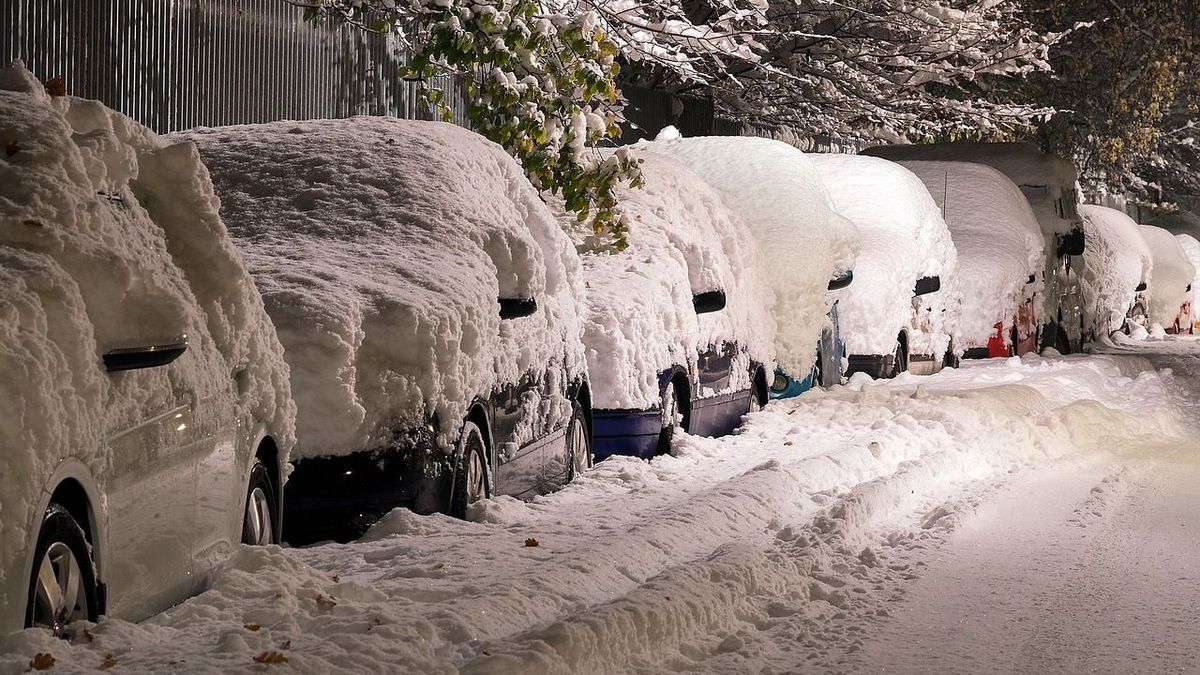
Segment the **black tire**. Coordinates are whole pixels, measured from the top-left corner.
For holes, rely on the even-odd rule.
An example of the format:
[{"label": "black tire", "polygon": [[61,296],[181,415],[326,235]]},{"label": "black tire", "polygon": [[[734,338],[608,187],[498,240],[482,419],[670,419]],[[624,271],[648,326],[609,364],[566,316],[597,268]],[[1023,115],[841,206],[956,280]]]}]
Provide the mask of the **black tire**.
[{"label": "black tire", "polygon": [[1017,326],[1014,324],[1011,330],[1010,337],[1009,357],[1018,355],[1018,350],[1019,332]]},{"label": "black tire", "polygon": [[888,379],[897,377],[899,374],[908,370],[908,354],[906,346],[902,339],[898,338],[896,342],[895,353],[894,351],[892,366]]},{"label": "black tire", "polygon": [[954,346],[952,342],[948,347],[943,359],[943,368],[957,368],[961,366],[961,357],[955,353]]},{"label": "black tire", "polygon": [[[661,419],[662,423],[657,448],[657,454],[669,454],[676,428],[683,427],[686,431],[686,423],[682,401],[683,395],[676,383],[671,380],[664,389],[660,405]],[[669,406],[673,409],[668,411]]]},{"label": "black tire", "polygon": [[[47,509],[38,537],[30,579],[26,606],[25,627],[45,627],[59,637],[68,637],[66,627],[73,621],[83,619],[95,622],[100,614],[95,568],[84,532],[80,526],[66,509],[56,504],[51,504]],[[56,601],[46,589],[46,574],[51,578],[61,600]],[[76,596],[73,602],[64,597],[72,593]]]},{"label": "black tire", "polygon": [[450,515],[457,518],[465,518],[469,506],[479,500],[491,497],[492,491],[488,469],[487,449],[480,428],[473,422],[465,421],[456,451],[456,466],[449,507]]},{"label": "black tire", "polygon": [[280,540],[279,515],[279,503],[269,470],[257,457],[249,476],[243,519],[242,543],[249,545],[261,545],[278,544]]},{"label": "black tire", "polygon": [[811,376],[812,378],[812,384],[814,388],[826,388],[826,384],[824,374],[824,353],[820,350],[818,350],[816,361],[814,363]]},{"label": "black tire", "polygon": [[748,405],[748,413],[763,410],[769,401],[769,392],[765,372],[760,366],[754,370],[751,379],[751,387]]},{"label": "black tire", "polygon": [[1072,350],[1069,338],[1063,328],[1057,327],[1056,334],[1055,348],[1059,353],[1064,355],[1071,354]]},{"label": "black tire", "polygon": [[578,400],[572,402],[572,415],[568,423],[566,433],[567,467],[567,482],[573,481],[575,477],[593,466],[594,460],[591,438],[583,408]]}]

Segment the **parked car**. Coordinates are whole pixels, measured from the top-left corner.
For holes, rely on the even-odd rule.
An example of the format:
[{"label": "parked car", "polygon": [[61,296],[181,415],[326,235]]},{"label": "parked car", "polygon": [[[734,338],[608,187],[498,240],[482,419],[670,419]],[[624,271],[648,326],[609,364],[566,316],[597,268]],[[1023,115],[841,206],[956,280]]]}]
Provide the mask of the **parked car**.
[{"label": "parked car", "polygon": [[901,165],[920,177],[941,210],[958,254],[958,275],[964,302],[954,340],[966,358],[1005,357],[1033,352],[1037,350],[1038,309],[1036,300],[1041,288],[1041,277],[1044,267],[1043,237],[1037,220],[1018,187],[1001,172],[983,164],[953,161],[901,161]]},{"label": "parked car", "polygon": [[1087,327],[1089,333],[1106,336],[1123,329],[1128,330],[1135,324],[1148,329],[1148,287],[1152,274],[1152,255],[1137,223],[1124,213],[1115,209],[1096,205],[1085,205],[1080,208],[1088,244],[1084,255],[1086,271],[1082,278],[1085,306],[1085,316],[1091,325]]},{"label": "parked car", "polygon": [[841,382],[844,347],[839,333],[837,300],[853,279],[853,266],[860,246],[856,226],[832,208],[829,195],[811,158],[791,145],[775,140],[747,137],[714,137],[678,138],[676,134],[645,145],[646,149],[678,157],[720,193],[726,204],[738,215],[763,252],[767,281],[774,291],[775,303],[771,310],[776,322],[776,367],[769,390],[771,399],[795,396],[814,386],[828,387]]},{"label": "parked car", "polygon": [[205,171],[191,144],[169,144],[147,129],[95,101],[48,96],[43,85],[17,61],[0,72],[0,136],[8,149],[0,159],[0,362],[0,407],[7,413],[0,429],[0,634],[37,626],[67,637],[73,621],[106,615],[135,622],[177,603],[201,589],[208,574],[242,543],[265,544],[279,541],[281,486],[294,435],[294,412],[282,350],[244,265],[225,233]]},{"label": "parked car", "polygon": [[292,543],[352,538],[393,507],[466,516],[469,504],[498,493],[527,498],[557,488],[591,464],[591,402],[578,314],[582,293],[578,255],[515,161],[500,147],[467,130],[447,124],[371,117],[197,129],[184,135],[198,144],[213,177],[231,235],[244,253],[286,350],[299,411],[298,439],[287,489],[285,539]]},{"label": "parked car", "polygon": [[1162,228],[1156,226],[1142,225],[1141,233],[1152,255],[1153,267],[1149,289],[1148,319],[1151,326],[1158,324],[1168,333],[1191,332],[1193,321],[1190,301],[1193,281],[1197,270],[1188,259],[1182,247],[1174,235]]},{"label": "parked car", "polygon": [[1175,234],[1176,238],[1188,260],[1197,271],[1190,285],[1190,292],[1188,298],[1189,308],[1191,315],[1191,324],[1186,326],[1181,324],[1181,332],[1186,332],[1194,335],[1200,328],[1200,318],[1196,314],[1196,308],[1200,306],[1200,297],[1197,297],[1200,292],[1200,241],[1189,234]]},{"label": "parked car", "polygon": [[721,436],[737,428],[746,412],[767,403],[768,374],[774,367],[775,323],[768,310],[774,299],[763,277],[761,254],[746,230],[716,192],[685,166],[667,155],[623,148],[641,160],[644,188],[620,188],[617,199],[630,221],[628,247],[623,251],[595,251],[589,228],[581,225],[572,213],[562,212],[562,223],[583,250],[583,267],[587,290],[584,338],[593,387],[596,458],[624,455],[648,458],[668,450],[676,429],[703,436]]},{"label": "parked car", "polygon": [[856,224],[862,244],[854,270],[854,281],[839,304],[841,330],[848,354],[848,373],[864,372],[874,377],[892,377],[907,370],[921,375],[938,371],[946,362],[953,363],[961,350],[951,343],[960,310],[960,295],[957,289],[957,255],[948,228],[934,200],[918,177],[898,164],[873,157],[845,155],[812,155],[832,198],[833,207]]},{"label": "parked car", "polygon": [[1010,178],[1023,192],[1040,224],[1045,238],[1046,262],[1043,299],[1039,314],[1043,323],[1041,335],[1042,347],[1053,347],[1061,353],[1077,352],[1088,339],[1084,326],[1083,299],[1080,278],[1084,272],[1082,258],[1086,241],[1077,209],[1076,176],[1075,168],[1070,162],[1040,151],[1036,146],[1026,143],[942,143],[934,144],[882,146],[864,150],[863,154],[894,160],[946,160],[976,162],[994,167]]}]

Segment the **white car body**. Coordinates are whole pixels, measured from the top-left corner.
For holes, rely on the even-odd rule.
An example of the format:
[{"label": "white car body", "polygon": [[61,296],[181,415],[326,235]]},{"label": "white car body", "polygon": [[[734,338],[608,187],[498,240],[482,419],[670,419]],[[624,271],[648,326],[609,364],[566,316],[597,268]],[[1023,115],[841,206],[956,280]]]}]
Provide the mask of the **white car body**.
[{"label": "white car body", "polygon": [[1127,318],[1147,329],[1148,289],[1153,273],[1153,257],[1139,226],[1134,220],[1121,211],[1099,205],[1084,205],[1080,207],[1088,245],[1084,253],[1085,272],[1082,276],[1086,317],[1091,324],[1090,330],[1097,335],[1108,335],[1123,328]]}]

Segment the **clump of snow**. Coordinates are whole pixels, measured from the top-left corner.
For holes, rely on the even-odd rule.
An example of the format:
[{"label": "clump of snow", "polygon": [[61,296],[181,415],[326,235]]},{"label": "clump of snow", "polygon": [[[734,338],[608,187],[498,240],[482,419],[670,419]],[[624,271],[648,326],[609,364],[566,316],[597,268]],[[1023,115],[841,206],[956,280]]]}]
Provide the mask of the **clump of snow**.
[{"label": "clump of snow", "polygon": [[[128,118],[95,101],[50,96],[18,60],[0,72],[0,139],[7,148],[0,160],[0,372],[0,407],[7,415],[0,427],[0,541],[0,581],[11,571],[36,515],[34,510],[53,471],[67,457],[78,459],[97,482],[107,486],[117,472],[137,471],[137,467],[115,466],[102,440],[187,401],[214,401],[231,390],[230,374],[240,368],[236,416],[220,421],[230,426],[244,419],[267,425],[285,459],[293,441],[294,410],[280,344],[239,254],[228,239],[206,171],[190,144],[171,144]],[[107,374],[101,356],[112,349],[171,344],[186,335],[189,349],[171,366]],[[22,598],[0,598],[6,613],[25,604]]]},{"label": "clump of snow", "polygon": [[[962,348],[985,347],[997,323],[1011,324],[1021,303],[1041,292],[1041,273],[1044,266],[1044,240],[1037,220],[1018,187],[1000,171],[982,164],[953,161],[903,161],[902,165],[919,176],[942,211],[958,255],[958,280],[964,300],[956,335]],[[1030,275],[1036,275],[1035,284],[1027,283]]]},{"label": "clump of snow", "polygon": [[[659,405],[659,374],[676,365],[694,374],[697,351],[734,341],[744,349],[734,364],[730,387],[742,391],[750,386],[749,358],[771,370],[775,360],[775,321],[770,312],[774,299],[765,280],[761,253],[742,222],[726,206],[720,195],[681,162],[663,154],[632,150],[641,163],[645,184],[641,189],[619,188],[617,198],[631,221],[628,249],[617,253],[584,253],[583,272],[587,290],[584,334],[594,405],[599,408],[644,409]],[[693,294],[724,290],[728,301],[725,310],[697,315],[692,304]],[[561,222],[585,250],[590,233],[570,212],[559,209]]]},{"label": "clump of snow", "polygon": [[1198,274],[1191,280],[1192,290],[1188,298],[1191,305],[1193,314],[1200,310],[1200,241],[1188,234],[1176,234],[1176,238],[1189,262],[1196,268]]},{"label": "clump of snow", "polygon": [[860,246],[856,227],[831,207],[829,195],[811,158],[781,141],[744,137],[707,137],[669,140],[659,139],[642,147],[679,158],[719,192],[727,205],[737,214],[761,247],[768,279],[775,296],[774,315],[778,324],[776,338],[778,363],[787,373],[806,375],[812,370],[816,345],[826,324],[830,301],[827,286],[830,278],[853,268]]},{"label": "clump of snow", "polygon": [[[343,454],[383,446],[397,428],[420,424],[433,413],[440,421],[440,442],[451,443],[472,399],[524,376],[582,378],[584,361],[576,308],[581,296],[576,252],[513,159],[483,137],[449,124],[366,117],[193,130],[180,135],[197,143],[213,176],[225,220],[244,253],[286,350],[299,410],[297,457]],[[497,298],[535,299],[539,309],[531,316],[501,322]],[[570,404],[556,386],[554,397],[543,404],[552,419],[569,417]]]},{"label": "clump of snow", "polygon": [[[892,354],[900,330],[909,330],[910,353],[941,357],[947,350],[960,313],[960,293],[957,288],[957,254],[941,211],[918,176],[898,164],[873,157],[842,155],[812,155],[832,198],[834,208],[856,224],[863,243],[854,268],[855,278],[838,307],[841,330],[848,354]],[[940,276],[941,290],[914,301],[913,292],[916,280],[928,276]]]},{"label": "clump of snow", "polygon": [[1149,286],[1149,307],[1148,318],[1150,322],[1166,326],[1174,324],[1182,306],[1190,297],[1187,287],[1191,284],[1196,275],[1196,267],[1189,262],[1182,247],[1174,235],[1161,227],[1142,225],[1140,229],[1143,238],[1152,254],[1153,264],[1152,274]]},{"label": "clump of snow", "polygon": [[1084,253],[1085,269],[1082,279],[1085,317],[1090,317],[1095,334],[1107,334],[1121,329],[1137,296],[1136,287],[1151,280],[1153,263],[1151,253],[1137,223],[1121,211],[1097,205],[1085,205],[1081,207],[1087,245]]}]

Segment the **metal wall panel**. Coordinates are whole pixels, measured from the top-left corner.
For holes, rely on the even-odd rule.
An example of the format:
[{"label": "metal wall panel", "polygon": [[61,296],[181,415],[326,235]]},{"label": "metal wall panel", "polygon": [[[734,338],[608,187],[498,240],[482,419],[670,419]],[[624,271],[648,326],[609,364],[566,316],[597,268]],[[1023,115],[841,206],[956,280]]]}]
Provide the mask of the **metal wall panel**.
[{"label": "metal wall panel", "polygon": [[[403,80],[396,71],[407,59],[391,38],[347,28],[314,27],[302,22],[302,10],[282,0],[0,0],[0,55],[7,62],[18,57],[43,81],[61,75],[69,94],[98,99],[161,133],[186,128],[291,119],[332,118],[363,114],[429,119],[416,83]],[[455,81],[442,79],[433,84],[444,87],[457,124],[468,125],[462,93]]]}]

